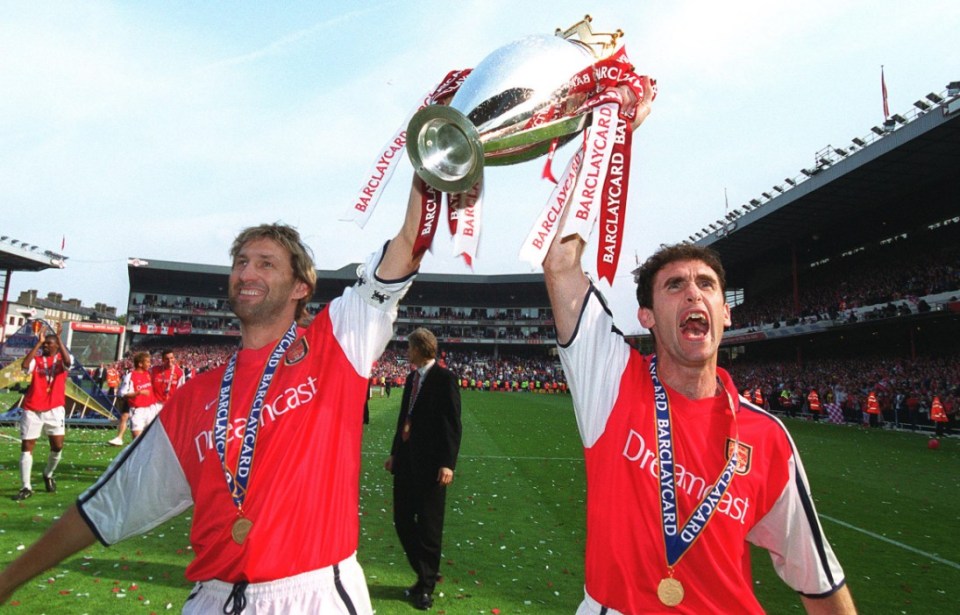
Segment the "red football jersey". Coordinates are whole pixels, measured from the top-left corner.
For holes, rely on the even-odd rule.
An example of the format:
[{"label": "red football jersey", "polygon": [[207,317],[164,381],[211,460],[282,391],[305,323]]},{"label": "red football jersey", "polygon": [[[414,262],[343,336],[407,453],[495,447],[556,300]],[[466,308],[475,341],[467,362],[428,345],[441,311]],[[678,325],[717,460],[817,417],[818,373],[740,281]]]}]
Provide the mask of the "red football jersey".
[{"label": "red football jersey", "polygon": [[[108,544],[145,532],[195,504],[190,535],[194,556],[186,571],[187,579],[260,582],[271,581],[332,565],[356,552],[359,538],[359,484],[363,412],[371,366],[390,340],[397,302],[411,279],[391,284],[380,282],[350,288],[314,318],[283,356],[271,382],[262,408],[243,514],[254,525],[241,545],[230,534],[239,514],[227,486],[223,466],[215,447],[214,428],[224,366],[189,380],[167,404],[154,422],[79,499],[79,510],[101,542]],[[226,435],[228,467],[235,472],[250,407],[264,367],[273,349],[272,344],[260,349],[239,351]]]},{"label": "red football jersey", "polygon": [[27,410],[42,412],[65,405],[65,389],[68,372],[59,353],[52,356],[34,356],[28,367],[28,371],[32,376],[32,380],[22,403],[22,407]]},{"label": "red football jersey", "polygon": [[672,429],[677,518],[681,529],[720,474],[737,442],[739,462],[729,488],[719,500],[713,517],[674,567],[673,577],[682,583],[686,595],[678,607],[666,608],[657,597],[658,583],[668,575],[663,530],[653,384],[649,373],[650,357],[641,356],[624,341],[595,291],[591,288],[575,336],[560,352],[574,398],[577,420],[584,445],[587,481],[586,593],[598,603],[624,613],[763,613],[754,595],[748,542],[768,549],[778,573],[794,590],[809,595],[828,594],[844,584],[843,573],[819,525],[800,461],[788,434],[778,419],[741,398],[726,371],[718,370],[724,389],[735,400],[736,424],[727,394],[693,401],[666,386]]}]

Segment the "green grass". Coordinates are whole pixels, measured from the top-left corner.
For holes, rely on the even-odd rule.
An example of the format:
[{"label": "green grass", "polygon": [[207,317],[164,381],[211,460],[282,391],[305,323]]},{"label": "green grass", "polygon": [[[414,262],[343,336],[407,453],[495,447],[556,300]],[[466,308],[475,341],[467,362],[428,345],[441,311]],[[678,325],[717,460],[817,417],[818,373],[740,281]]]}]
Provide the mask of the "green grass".
[{"label": "green grass", "polygon": [[[568,396],[466,392],[463,398],[464,438],[455,481],[449,493],[444,539],[443,583],[439,585],[433,613],[573,613],[583,594],[584,477],[581,451]],[[960,439],[945,439],[938,451],[929,451],[923,435],[794,421],[788,423],[801,452],[825,530],[844,567],[855,599],[862,613],[953,613],[960,602],[960,541],[957,537],[960,503]],[[29,583],[14,596],[14,613],[126,613],[179,611],[190,587],[182,572],[191,557],[188,539],[189,513],[146,535],[106,549],[98,544]],[[371,399],[371,422],[365,435],[361,501],[362,524],[359,552],[377,614],[414,613],[400,594],[413,580],[391,524],[391,479],[383,469],[400,399],[396,393],[390,399]],[[3,427],[0,439],[0,565],[14,559],[21,545],[30,544],[102,471],[118,450],[103,445],[113,432],[84,429],[71,430],[58,477],[58,494],[39,493],[22,504],[9,500],[19,487],[18,447],[15,428]],[[759,598],[769,613],[803,612],[798,598],[775,575],[764,551],[754,555],[754,574]],[[40,442],[34,474],[38,477],[47,446]]]}]

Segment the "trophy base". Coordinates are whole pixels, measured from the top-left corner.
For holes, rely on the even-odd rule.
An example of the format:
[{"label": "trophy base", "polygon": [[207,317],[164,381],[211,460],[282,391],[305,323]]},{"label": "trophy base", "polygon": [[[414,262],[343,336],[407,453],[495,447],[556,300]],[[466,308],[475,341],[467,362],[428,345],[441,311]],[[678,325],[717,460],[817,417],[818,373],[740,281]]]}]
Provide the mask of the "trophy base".
[{"label": "trophy base", "polygon": [[484,165],[483,150],[478,131],[472,122],[461,112],[449,106],[432,105],[419,110],[411,119],[407,128],[407,152],[416,173],[430,186],[440,191],[450,193],[462,193],[467,191],[482,178]]}]

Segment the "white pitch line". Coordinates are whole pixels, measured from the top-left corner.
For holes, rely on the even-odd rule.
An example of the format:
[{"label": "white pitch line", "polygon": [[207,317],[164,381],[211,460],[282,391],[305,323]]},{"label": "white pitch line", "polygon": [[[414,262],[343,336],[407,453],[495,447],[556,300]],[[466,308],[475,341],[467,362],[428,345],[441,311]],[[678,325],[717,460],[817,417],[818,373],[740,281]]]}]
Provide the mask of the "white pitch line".
[{"label": "white pitch line", "polygon": [[6,434],[0,433],[0,437],[1,437],[17,442],[21,442],[20,438],[13,437]]},{"label": "white pitch line", "polygon": [[822,519],[826,519],[832,522],[845,527],[914,553],[928,558],[937,562],[951,567],[960,570],[960,564],[945,559],[935,555],[875,533],[834,518],[822,514],[818,516]]}]

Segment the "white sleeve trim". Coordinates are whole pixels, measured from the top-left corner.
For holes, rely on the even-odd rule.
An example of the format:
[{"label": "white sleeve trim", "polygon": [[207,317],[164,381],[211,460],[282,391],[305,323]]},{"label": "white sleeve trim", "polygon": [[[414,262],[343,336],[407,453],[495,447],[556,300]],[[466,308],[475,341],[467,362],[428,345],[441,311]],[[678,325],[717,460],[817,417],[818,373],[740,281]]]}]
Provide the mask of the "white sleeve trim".
[{"label": "white sleeve trim", "polygon": [[101,542],[110,545],[130,537],[142,534],[193,506],[192,494],[187,480],[160,420],[157,420],[129,447],[111,463],[106,472],[89,488],[79,496],[78,505],[80,512]]},{"label": "white sleeve trim", "polygon": [[330,314],[334,335],[351,364],[359,375],[369,379],[373,362],[380,357],[393,335],[393,328],[397,315],[397,306],[412,284],[415,273],[401,280],[391,281],[382,280],[375,275],[386,249],[385,243],[381,249],[371,255],[365,263],[358,268],[358,279],[355,285],[346,289],[341,297],[330,303]]},{"label": "white sleeve trim", "polygon": [[381,280],[376,273],[384,257],[388,243],[385,243],[380,249],[370,255],[365,263],[359,266],[357,270],[357,281],[353,287],[360,297],[374,307],[386,311],[396,311],[397,306],[408,290],[416,274],[415,272],[406,277],[399,280]]},{"label": "white sleeve trim", "polygon": [[768,550],[776,572],[787,585],[800,593],[813,596],[828,594],[844,584],[844,572],[824,534],[812,500],[802,466],[794,453],[789,460],[789,479],[777,501],[768,513],[752,528],[747,536],[747,541]]},{"label": "white sleeve trim", "polygon": [[560,357],[572,395],[579,430],[584,447],[591,448],[602,434],[618,395],[622,376],[629,357],[629,347],[614,324],[612,316],[596,289],[592,285],[587,293],[577,326],[571,339],[567,344],[560,346]]}]

